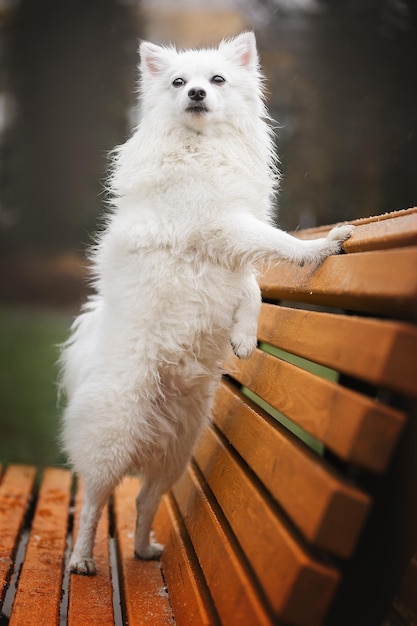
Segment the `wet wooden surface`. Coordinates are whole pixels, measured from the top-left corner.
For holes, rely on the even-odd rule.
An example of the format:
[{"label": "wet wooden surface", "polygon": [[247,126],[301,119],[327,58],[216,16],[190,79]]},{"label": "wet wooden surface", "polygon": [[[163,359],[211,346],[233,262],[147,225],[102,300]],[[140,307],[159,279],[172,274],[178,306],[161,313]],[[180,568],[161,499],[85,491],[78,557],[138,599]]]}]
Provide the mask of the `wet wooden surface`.
[{"label": "wet wooden surface", "polygon": [[9,624],[11,626],[23,626],[47,624],[53,626],[59,623],[59,617],[67,531],[71,478],[70,472],[58,469],[47,469],[44,473],[26,550],[25,558],[20,576]]},{"label": "wet wooden surface", "polygon": [[36,470],[32,467],[15,465],[8,468],[4,474],[0,476],[2,480],[0,486],[0,604],[4,599],[7,585],[13,572],[13,566],[26,512],[29,506]]}]

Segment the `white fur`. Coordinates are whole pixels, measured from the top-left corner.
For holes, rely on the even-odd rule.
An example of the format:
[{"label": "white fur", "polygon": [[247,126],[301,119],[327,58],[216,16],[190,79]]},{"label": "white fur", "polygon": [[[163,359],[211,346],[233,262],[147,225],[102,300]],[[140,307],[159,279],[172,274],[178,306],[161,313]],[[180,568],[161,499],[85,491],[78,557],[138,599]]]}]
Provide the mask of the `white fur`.
[{"label": "white fur", "polygon": [[[219,49],[177,52],[174,48],[162,48],[146,42],[141,44],[141,119],[132,137],[116,151],[111,186],[115,205],[92,256],[97,295],[91,299],[73,325],[72,334],[62,353],[62,382],[68,397],[63,430],[64,446],[76,471],[83,476],[86,494],[78,538],[70,562],[71,571],[87,575],[95,572],[92,550],[97,523],[102,507],[125,472],[135,469],[143,474],[143,487],[137,499],[138,514],[135,537],[135,554],[144,559],[159,557],[163,546],[149,542],[151,523],[162,494],[178,479],[187,464],[200,429],[209,416],[212,401],[231,343],[238,357],[247,358],[255,348],[260,296],[254,268],[256,261],[285,259],[298,263],[319,262],[329,255],[340,251],[341,243],[350,236],[353,227],[343,226],[332,230],[326,238],[303,242],[270,225],[271,202],[278,179],[272,138],[263,101],[254,34],[246,32],[233,40],[221,42]],[[189,111],[191,90],[206,93],[201,102],[207,109]],[[219,74],[226,82],[211,81]]]}]

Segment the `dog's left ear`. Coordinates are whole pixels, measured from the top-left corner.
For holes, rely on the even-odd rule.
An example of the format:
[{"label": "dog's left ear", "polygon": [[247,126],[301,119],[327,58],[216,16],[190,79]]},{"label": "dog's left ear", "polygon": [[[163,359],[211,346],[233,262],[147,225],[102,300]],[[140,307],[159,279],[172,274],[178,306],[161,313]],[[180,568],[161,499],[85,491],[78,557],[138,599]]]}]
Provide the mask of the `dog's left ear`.
[{"label": "dog's left ear", "polygon": [[222,52],[235,63],[243,67],[256,70],[259,62],[257,52],[255,36],[253,32],[247,31],[232,39],[221,42],[219,49]]}]

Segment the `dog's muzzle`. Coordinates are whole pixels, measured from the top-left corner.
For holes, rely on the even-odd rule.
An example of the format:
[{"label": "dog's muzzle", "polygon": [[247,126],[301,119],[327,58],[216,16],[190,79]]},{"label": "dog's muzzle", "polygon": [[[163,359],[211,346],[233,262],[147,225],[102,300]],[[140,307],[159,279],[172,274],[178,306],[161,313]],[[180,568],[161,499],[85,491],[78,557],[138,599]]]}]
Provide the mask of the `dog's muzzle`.
[{"label": "dog's muzzle", "polygon": [[191,88],[188,92],[188,96],[191,102],[189,104],[186,111],[190,112],[194,114],[201,114],[209,111],[204,101],[207,95],[205,90],[199,87],[194,87],[196,88]]}]

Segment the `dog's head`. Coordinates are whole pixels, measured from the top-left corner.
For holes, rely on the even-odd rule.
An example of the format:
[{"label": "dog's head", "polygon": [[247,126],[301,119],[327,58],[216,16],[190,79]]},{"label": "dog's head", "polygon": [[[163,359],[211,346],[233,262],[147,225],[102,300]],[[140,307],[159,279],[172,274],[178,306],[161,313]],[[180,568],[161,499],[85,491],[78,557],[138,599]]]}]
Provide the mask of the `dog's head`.
[{"label": "dog's head", "polygon": [[209,125],[220,123],[233,123],[245,114],[261,116],[265,113],[262,97],[262,82],[259,70],[255,38],[252,32],[246,32],[233,39],[221,42],[217,49],[190,50],[178,51],[174,48],[161,47],[148,42],[142,42],[140,47],[141,63],[141,78],[140,89],[143,112],[157,114],[161,119],[180,121],[188,127],[199,132]]}]

